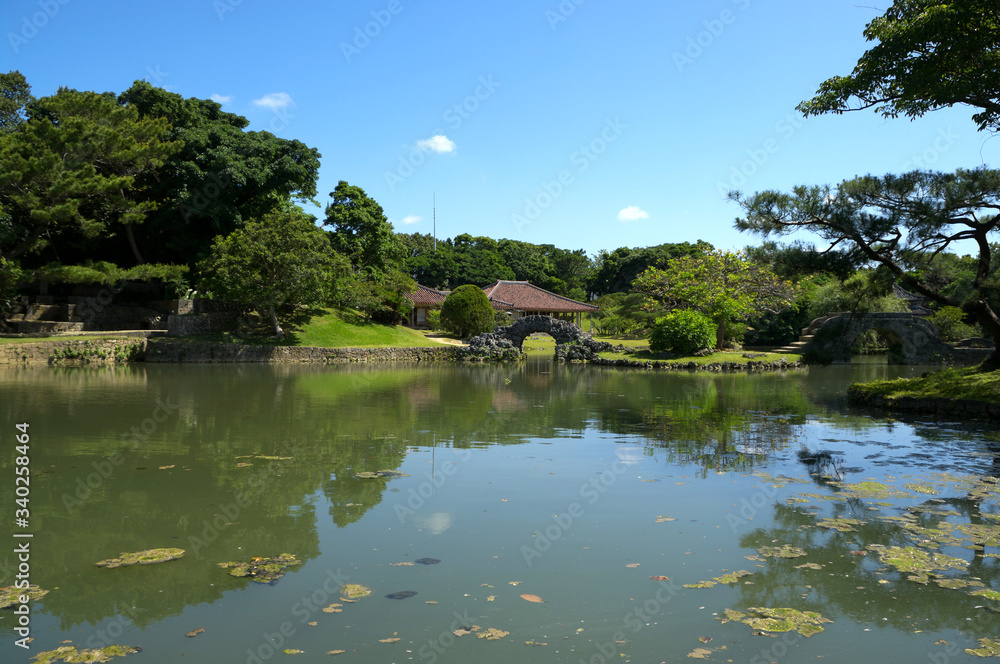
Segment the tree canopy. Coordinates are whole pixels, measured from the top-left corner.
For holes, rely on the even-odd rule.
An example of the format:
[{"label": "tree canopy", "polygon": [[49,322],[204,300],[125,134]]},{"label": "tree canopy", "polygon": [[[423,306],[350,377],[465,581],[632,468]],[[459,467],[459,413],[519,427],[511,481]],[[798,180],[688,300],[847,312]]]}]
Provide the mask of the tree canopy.
[{"label": "tree canopy", "polygon": [[942,108],[964,103],[980,110],[972,116],[980,130],[997,130],[1000,126],[1000,11],[995,0],[896,0],[884,14],[870,22],[864,32],[865,39],[878,43],[863,55],[850,75],[833,77],[823,82],[812,99],[802,102],[797,108],[807,116],[873,108],[885,117],[894,118],[902,115],[912,118]]},{"label": "tree canopy", "polygon": [[792,284],[779,278],[767,268],[746,258],[743,253],[717,250],[679,257],[669,261],[663,269],[652,267],[643,272],[634,282],[635,290],[645,293],[670,310],[695,310],[707,316],[717,325],[716,347],[724,347],[726,325],[762,312],[776,313],[791,305],[796,292]]},{"label": "tree canopy", "polygon": [[327,303],[340,259],[332,252],[327,235],[313,224],[313,220],[296,207],[288,206],[282,210],[270,213],[258,220],[249,220],[240,228],[225,236],[218,237],[213,244],[211,254],[202,265],[207,284],[214,294],[260,312],[268,318],[276,337],[284,334],[276,314],[283,305],[321,305]]},{"label": "tree canopy", "polygon": [[0,233],[0,255],[13,259],[58,243],[54,258],[64,258],[75,251],[92,252],[98,240],[106,245],[109,238],[128,236],[128,250],[139,264],[143,262],[132,230],[158,205],[155,200],[140,200],[140,176],[156,172],[182,145],[164,136],[169,125],[163,118],[142,118],[135,109],[118,105],[113,96],[61,88],[55,95],[34,101],[28,105],[28,119],[12,131],[0,133],[0,207],[6,220]]},{"label": "tree canopy", "polygon": [[[913,172],[901,175],[865,176],[845,181],[837,186],[799,186],[789,194],[767,191],[747,197],[735,192],[730,197],[744,208],[745,216],[736,220],[736,228],[765,236],[780,235],[804,228],[814,232],[833,246],[844,245],[858,250],[873,264],[883,266],[910,289],[941,305],[958,307],[974,317],[995,340],[1000,341],[1000,320],[990,302],[997,299],[998,286],[993,275],[990,238],[1000,224],[1000,171],[981,168],[972,170],[961,169],[954,173]],[[927,263],[960,241],[967,241],[978,248],[975,273],[970,290],[951,292],[924,279],[907,265]],[[990,367],[1000,359],[996,352],[989,362]]]}]

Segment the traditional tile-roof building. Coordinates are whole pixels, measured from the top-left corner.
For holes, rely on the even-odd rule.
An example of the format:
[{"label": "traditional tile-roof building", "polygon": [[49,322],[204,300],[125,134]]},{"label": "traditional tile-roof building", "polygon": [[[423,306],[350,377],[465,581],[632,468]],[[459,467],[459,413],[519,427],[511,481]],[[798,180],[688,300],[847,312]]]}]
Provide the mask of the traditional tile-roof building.
[{"label": "traditional tile-roof building", "polygon": [[494,308],[511,312],[515,318],[531,315],[547,315],[557,318],[571,321],[582,327],[582,313],[587,312],[595,312],[599,310],[598,306],[583,303],[555,294],[533,285],[526,281],[498,281],[483,289]]},{"label": "traditional tile-roof building", "polygon": [[405,297],[410,300],[413,306],[410,316],[409,323],[410,327],[427,327],[427,313],[433,309],[440,309],[450,291],[442,291],[427,287],[418,284],[417,290],[411,293],[407,293]]}]

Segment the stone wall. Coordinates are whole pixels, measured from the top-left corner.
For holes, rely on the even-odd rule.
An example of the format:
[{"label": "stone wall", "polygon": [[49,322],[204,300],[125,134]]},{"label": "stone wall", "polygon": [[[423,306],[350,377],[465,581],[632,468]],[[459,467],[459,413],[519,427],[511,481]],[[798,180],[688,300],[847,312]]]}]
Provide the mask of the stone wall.
[{"label": "stone wall", "polygon": [[147,339],[140,335],[118,337],[113,339],[69,340],[16,344],[0,344],[0,365],[38,364],[73,365],[112,364],[121,362],[140,361],[146,349]]},{"label": "stone wall", "polygon": [[676,371],[680,370],[695,371],[728,372],[755,372],[794,369],[802,368],[806,365],[800,361],[788,362],[783,358],[777,361],[771,362],[755,361],[751,360],[745,363],[729,362],[717,362],[697,365],[694,361],[686,362],[656,361],[650,360],[646,361],[638,360],[597,358],[589,361],[592,365]]},{"label": "stone wall", "polygon": [[163,339],[149,341],[145,355],[145,362],[156,363],[324,363],[330,364],[353,363],[422,362],[448,361],[454,359],[457,347],[407,348],[328,348],[267,346],[186,342]]},{"label": "stone wall", "polygon": [[235,330],[238,324],[239,316],[238,312],[221,312],[195,313],[180,315],[171,314],[167,318],[167,333],[173,336],[194,336]]}]

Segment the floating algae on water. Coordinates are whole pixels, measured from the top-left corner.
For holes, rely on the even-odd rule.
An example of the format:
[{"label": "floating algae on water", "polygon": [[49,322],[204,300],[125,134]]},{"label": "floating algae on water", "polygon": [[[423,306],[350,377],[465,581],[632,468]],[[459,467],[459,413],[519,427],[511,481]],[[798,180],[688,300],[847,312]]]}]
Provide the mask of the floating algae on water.
[{"label": "floating algae on water", "polygon": [[925,575],[932,572],[951,570],[965,570],[969,563],[962,559],[942,554],[932,553],[916,547],[905,547],[869,545],[869,548],[876,550],[881,561],[901,572],[910,572],[919,575]]},{"label": "floating algae on water", "polygon": [[835,530],[842,532],[855,532],[855,526],[860,526],[864,524],[861,520],[843,517],[832,517],[819,520],[816,525],[819,527]]},{"label": "floating algae on water", "polygon": [[97,649],[79,649],[75,646],[66,645],[54,650],[38,653],[31,661],[37,664],[52,664],[58,662],[65,662],[70,664],[79,663],[101,663],[110,661],[112,657],[121,657],[141,651],[138,647],[112,645]]},{"label": "floating algae on water", "polygon": [[366,597],[372,593],[371,589],[360,584],[345,584],[340,589],[340,594],[342,599],[346,599],[352,601]]},{"label": "floating algae on water", "polygon": [[25,588],[18,588],[15,586],[0,587],[0,609],[7,608],[15,604],[20,603],[20,596],[27,595],[30,602],[37,601],[46,595],[49,591],[43,589],[37,585],[32,584]]},{"label": "floating algae on water", "polygon": [[400,471],[392,470],[380,470],[378,471],[365,471],[356,473],[354,477],[360,479],[392,478],[399,477],[407,477],[409,475]]},{"label": "floating algae on water", "polygon": [[788,545],[780,546],[766,546],[758,549],[759,554],[765,557],[790,558],[803,557],[807,555],[805,550],[801,548]]},{"label": "floating algae on water", "polygon": [[710,581],[702,581],[692,584],[684,584],[683,587],[697,589],[710,588],[720,584],[734,584],[738,582],[740,578],[753,575],[753,573],[746,570],[739,570],[714,578]]},{"label": "floating algae on water", "polygon": [[982,657],[1000,657],[1000,640],[995,640],[987,638],[980,638],[979,643],[980,647],[975,649],[969,648],[965,649],[966,653]]},{"label": "floating algae on water", "polygon": [[421,558],[414,561],[415,563],[423,565],[434,565],[440,563],[441,561],[440,559],[432,558]]},{"label": "floating algae on water", "polygon": [[229,569],[229,575],[236,577],[251,577],[253,581],[261,583],[272,583],[284,576],[285,571],[288,567],[302,563],[291,554],[283,553],[278,556],[272,557],[254,557],[248,562],[225,562],[216,564],[221,568]]},{"label": "floating algae on water", "polygon": [[108,568],[115,568],[124,566],[156,564],[179,559],[185,555],[185,550],[177,548],[162,548],[158,549],[152,549],[135,552],[122,552],[118,558],[105,559],[94,564],[95,565]]},{"label": "floating algae on water", "polygon": [[782,632],[795,631],[806,637],[824,631],[822,624],[834,622],[817,613],[809,611],[800,611],[789,608],[776,608],[752,607],[743,612],[730,609],[725,609],[725,617],[720,618],[723,623],[730,621],[742,622],[757,630],[768,632]]}]

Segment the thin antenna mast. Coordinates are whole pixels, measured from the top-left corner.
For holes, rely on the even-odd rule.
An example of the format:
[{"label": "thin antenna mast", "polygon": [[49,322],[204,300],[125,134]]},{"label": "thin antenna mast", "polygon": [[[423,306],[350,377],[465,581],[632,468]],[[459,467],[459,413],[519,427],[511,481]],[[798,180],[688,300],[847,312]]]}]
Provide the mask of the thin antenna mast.
[{"label": "thin antenna mast", "polygon": [[436,192],[433,192],[433,230],[434,240],[433,242],[434,252],[436,255]]}]

